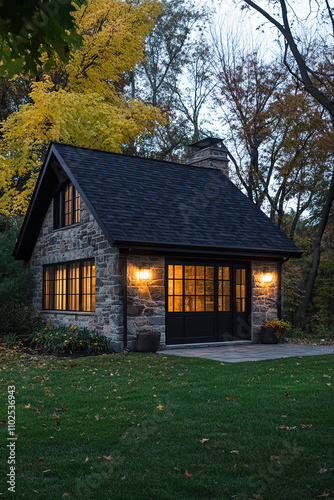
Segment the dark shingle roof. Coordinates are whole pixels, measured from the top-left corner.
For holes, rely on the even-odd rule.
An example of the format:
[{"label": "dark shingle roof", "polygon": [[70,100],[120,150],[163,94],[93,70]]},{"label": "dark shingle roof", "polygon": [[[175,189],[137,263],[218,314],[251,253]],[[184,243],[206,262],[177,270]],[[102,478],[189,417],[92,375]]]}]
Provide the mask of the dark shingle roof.
[{"label": "dark shingle roof", "polygon": [[116,245],[124,243],[134,243],[155,246],[199,247],[209,249],[251,251],[274,253],[282,255],[301,255],[300,251],[290,239],[271,222],[267,216],[218,170],[146,159],[53,143],[51,149],[84,198]]}]

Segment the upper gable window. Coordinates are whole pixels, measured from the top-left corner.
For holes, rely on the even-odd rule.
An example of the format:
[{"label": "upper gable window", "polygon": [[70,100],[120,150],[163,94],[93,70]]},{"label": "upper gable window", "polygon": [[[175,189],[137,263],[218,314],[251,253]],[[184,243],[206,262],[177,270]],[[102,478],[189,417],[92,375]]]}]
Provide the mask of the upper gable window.
[{"label": "upper gable window", "polygon": [[80,196],[78,192],[75,188],[72,183],[66,183],[63,187],[56,195],[54,201],[54,228],[57,229],[63,227],[69,226],[76,223],[80,222]]}]

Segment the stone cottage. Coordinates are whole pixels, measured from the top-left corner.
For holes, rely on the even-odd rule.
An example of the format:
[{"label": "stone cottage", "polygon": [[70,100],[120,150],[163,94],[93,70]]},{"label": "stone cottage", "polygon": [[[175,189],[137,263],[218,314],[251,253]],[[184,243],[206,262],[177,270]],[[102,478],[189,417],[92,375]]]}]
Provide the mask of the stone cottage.
[{"label": "stone cottage", "polygon": [[221,139],[208,138],[192,145],[187,165],[147,159],[53,143],[49,147],[14,253],[15,258],[29,262],[32,277],[31,296],[32,306],[41,311],[47,323],[74,324],[101,332],[109,339],[112,350],[134,349],[136,336],[142,332],[157,331],[161,333],[161,347],[229,342],[258,342],[261,321],[282,315],[282,265],[289,257],[300,257],[301,251],[229,180],[227,151]]}]

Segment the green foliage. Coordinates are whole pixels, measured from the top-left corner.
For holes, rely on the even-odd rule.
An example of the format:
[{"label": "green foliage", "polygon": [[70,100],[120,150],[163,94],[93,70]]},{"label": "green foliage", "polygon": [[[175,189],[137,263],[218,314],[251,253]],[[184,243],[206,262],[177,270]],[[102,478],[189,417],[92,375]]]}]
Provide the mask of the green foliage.
[{"label": "green foliage", "polygon": [[108,341],[104,335],[99,334],[96,332],[91,332],[85,328],[81,329],[74,325],[69,326],[45,326],[37,329],[28,335],[28,339],[35,345],[48,351],[60,353],[70,353],[83,351],[96,354],[110,351]]},{"label": "green foliage", "polygon": [[0,67],[0,74],[10,78],[17,74],[32,72],[37,74],[37,68],[43,60],[43,54],[47,54],[49,68],[55,61],[57,56],[63,61],[68,61],[71,50],[79,45],[82,39],[77,33],[75,20],[73,14],[77,8],[84,4],[86,0],[50,0],[46,2],[42,0],[19,1],[15,0],[3,0],[0,5],[0,55],[2,63]]},{"label": "green foliage", "polygon": [[0,306],[0,334],[9,334],[24,337],[30,333],[33,330],[40,327],[42,323],[40,313],[34,310],[25,304],[16,302],[6,302]]},{"label": "green foliage", "polygon": [[20,225],[17,220],[13,220],[8,223],[10,224],[5,224],[4,232],[0,232],[0,306],[8,302],[14,301],[23,302],[26,300],[28,283],[28,269],[22,261],[16,261],[12,255],[18,234]]},{"label": "green foliage", "polygon": [[18,340],[16,335],[12,333],[5,335],[2,338],[2,340],[7,349],[12,349],[17,346]]},{"label": "green foliage", "polygon": [[279,339],[286,333],[291,329],[291,325],[289,322],[285,322],[278,319],[279,318],[275,318],[272,320],[265,320],[263,324],[264,327],[270,328],[274,328],[276,337]]}]

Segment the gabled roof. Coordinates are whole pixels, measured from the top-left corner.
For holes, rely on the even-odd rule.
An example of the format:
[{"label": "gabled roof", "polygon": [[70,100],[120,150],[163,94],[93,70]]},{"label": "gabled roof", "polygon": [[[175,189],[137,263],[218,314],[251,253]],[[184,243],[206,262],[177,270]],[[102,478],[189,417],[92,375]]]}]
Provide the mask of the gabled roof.
[{"label": "gabled roof", "polygon": [[48,150],[14,253],[15,258],[29,260],[48,207],[57,186],[57,178],[55,165],[59,164],[73,183],[97,220],[110,243],[120,247],[160,249],[208,253],[282,257],[287,256],[300,256],[301,252],[281,230],[223,174],[218,170],[129,156],[53,143]]}]

